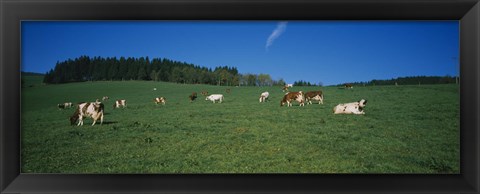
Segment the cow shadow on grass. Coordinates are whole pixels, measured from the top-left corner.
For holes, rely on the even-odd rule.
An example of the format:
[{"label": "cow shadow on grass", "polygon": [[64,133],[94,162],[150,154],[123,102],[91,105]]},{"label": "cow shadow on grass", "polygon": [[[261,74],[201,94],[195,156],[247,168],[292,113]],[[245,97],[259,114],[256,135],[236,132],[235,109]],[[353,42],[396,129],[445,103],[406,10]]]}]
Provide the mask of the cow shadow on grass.
[{"label": "cow shadow on grass", "polygon": [[119,123],[116,121],[104,121],[102,125],[109,125]]},{"label": "cow shadow on grass", "polygon": [[[101,124],[100,125],[100,121],[97,121],[95,124],[95,126],[99,125],[100,126],[105,125],[109,125],[119,123],[116,121],[105,121]],[[93,124],[90,122],[84,122],[84,126],[90,126]],[[74,127],[78,127],[77,124],[79,123],[74,123],[76,124],[70,125],[70,126]]]}]

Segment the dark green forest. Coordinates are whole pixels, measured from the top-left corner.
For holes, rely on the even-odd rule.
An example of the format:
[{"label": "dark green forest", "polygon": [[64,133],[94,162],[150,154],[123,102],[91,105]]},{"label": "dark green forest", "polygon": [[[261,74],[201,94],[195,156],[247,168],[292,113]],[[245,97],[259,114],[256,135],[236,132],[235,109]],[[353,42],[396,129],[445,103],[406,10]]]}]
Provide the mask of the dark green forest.
[{"label": "dark green forest", "polygon": [[135,58],[131,57],[110,58],[81,56],[81,57],[56,63],[55,67],[45,74],[43,82],[49,84],[90,81],[111,81],[134,80],[147,80],[191,84],[204,84],[228,86],[262,86],[285,85],[283,79],[277,80],[273,80],[269,74],[240,74],[236,67],[223,66],[219,66],[213,69],[200,66],[184,62],[176,61],[164,58],[155,58],[150,60],[148,57]]},{"label": "dark green forest", "polygon": [[[135,80],[159,81],[189,84],[203,84],[227,86],[284,86],[286,83],[283,79],[273,80],[269,74],[253,74],[251,73],[241,74],[236,67],[222,66],[218,66],[213,69],[184,62],[176,61],[164,58],[158,58],[150,59],[146,57],[135,58],[131,57],[126,58],[122,57],[118,58],[114,57],[96,57],[83,56],[56,63],[55,67],[45,74],[43,82],[47,84],[55,84],[75,82],[94,81],[112,81]],[[395,85],[439,84],[458,83],[458,78],[451,76],[412,76],[408,77],[402,77],[386,80],[374,80],[362,82],[351,82],[352,86]],[[299,80],[294,82],[293,85],[298,86],[322,86],[322,82],[316,83]],[[336,86],[342,86],[347,83],[343,83]]]},{"label": "dark green forest", "polygon": [[342,86],[346,84],[350,84],[354,86],[362,86],[389,85],[412,85],[433,84],[451,84],[458,83],[458,77],[448,76],[416,76],[400,77],[392,79],[386,80],[377,80],[375,79],[370,81],[364,82],[355,82],[339,84],[336,86]]}]

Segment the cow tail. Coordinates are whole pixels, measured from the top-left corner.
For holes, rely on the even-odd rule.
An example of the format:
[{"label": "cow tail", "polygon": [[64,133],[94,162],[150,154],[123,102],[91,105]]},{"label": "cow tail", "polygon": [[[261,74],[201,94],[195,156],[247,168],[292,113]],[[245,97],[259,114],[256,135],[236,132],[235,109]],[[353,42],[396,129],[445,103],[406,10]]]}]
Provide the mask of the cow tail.
[{"label": "cow tail", "polygon": [[71,125],[74,125],[78,120],[80,112],[79,113],[79,109],[78,107],[74,113],[70,118]]}]

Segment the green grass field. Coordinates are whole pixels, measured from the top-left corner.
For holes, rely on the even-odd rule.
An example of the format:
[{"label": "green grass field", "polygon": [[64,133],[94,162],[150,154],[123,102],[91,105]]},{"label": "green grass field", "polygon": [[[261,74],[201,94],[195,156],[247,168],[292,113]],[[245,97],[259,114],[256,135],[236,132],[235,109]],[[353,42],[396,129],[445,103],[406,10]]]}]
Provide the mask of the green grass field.
[{"label": "green grass field", "polygon": [[[316,104],[299,107],[297,102],[293,107],[279,107],[283,93],[279,87],[227,87],[138,81],[110,82],[106,81],[54,85],[28,84],[34,86],[22,88],[22,129],[21,165],[23,173],[459,173],[460,148],[459,133],[460,103],[458,85],[429,85],[356,87],[350,90],[333,87],[293,87],[291,91],[323,90],[326,102],[322,105]],[[56,104],[66,102],[94,101],[108,95],[111,99],[106,104],[104,125],[91,126],[92,120],[87,118],[83,127],[70,126],[69,118],[75,109],[58,110]],[[364,115],[332,115],[332,108],[339,103],[358,101],[363,98],[368,100]],[[199,93],[206,89],[210,94],[222,92],[225,96],[225,102],[220,104],[207,101]],[[127,99],[128,108],[112,109],[114,99]],[[258,98],[262,91],[270,91],[270,102],[259,103]],[[161,96],[167,97],[167,105],[154,105],[153,98]],[[198,99],[191,104],[187,97],[194,91],[200,95]],[[225,88],[231,88],[231,94],[225,93]]]}]

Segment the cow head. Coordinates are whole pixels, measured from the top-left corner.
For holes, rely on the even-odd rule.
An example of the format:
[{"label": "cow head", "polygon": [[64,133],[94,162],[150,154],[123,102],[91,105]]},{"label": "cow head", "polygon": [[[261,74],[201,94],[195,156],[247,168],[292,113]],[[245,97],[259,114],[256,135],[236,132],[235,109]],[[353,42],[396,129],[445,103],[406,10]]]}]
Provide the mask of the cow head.
[{"label": "cow head", "polygon": [[94,110],[97,112],[103,111],[104,109],[104,104],[100,102],[96,102],[92,105],[94,105]]},{"label": "cow head", "polygon": [[366,106],[367,100],[361,99],[362,100],[358,101],[359,105],[359,107],[363,107]]}]

